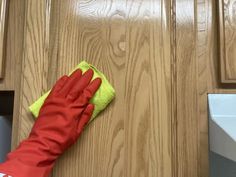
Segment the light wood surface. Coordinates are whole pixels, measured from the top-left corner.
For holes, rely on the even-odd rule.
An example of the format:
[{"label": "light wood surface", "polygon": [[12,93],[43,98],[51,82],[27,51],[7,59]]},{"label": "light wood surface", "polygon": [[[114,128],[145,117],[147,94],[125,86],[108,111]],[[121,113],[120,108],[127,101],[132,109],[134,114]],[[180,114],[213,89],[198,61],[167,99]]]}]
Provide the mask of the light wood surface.
[{"label": "light wood surface", "polygon": [[218,62],[217,53],[214,57],[215,52],[216,52],[214,47],[217,46],[217,40],[212,36],[216,36],[215,30],[216,26],[215,19],[215,5],[214,0],[205,0],[203,1],[199,0],[196,6],[197,21],[196,19],[196,63],[197,73],[196,71],[197,86],[196,90],[197,98],[196,116],[198,129],[198,166],[197,170],[200,177],[210,177],[209,168],[210,164],[209,163],[208,126],[208,102],[207,95],[212,91],[213,85],[211,84],[216,84],[220,81],[218,69],[219,68],[215,67]]},{"label": "light wood surface", "polygon": [[176,63],[177,97],[177,122],[178,120],[177,129],[177,149],[178,174],[177,176],[181,177],[185,177],[189,176],[194,177],[199,177],[198,170],[198,157],[199,141],[198,116],[196,113],[198,104],[197,101],[197,75],[196,54],[196,50],[195,43],[196,39],[195,30],[195,13],[194,15],[195,7],[195,1],[190,0],[176,0],[176,5]]},{"label": "light wood surface", "polygon": [[175,176],[172,171],[172,121],[171,117],[172,101],[171,87],[172,83],[170,31],[171,26],[170,21],[171,4],[163,0],[159,1],[154,0],[146,1],[127,2],[123,0],[110,1],[56,0],[48,1],[28,0],[26,8],[24,47],[24,55],[22,68],[21,89],[19,140],[27,137],[34,121],[28,110],[28,106],[34,102],[37,98],[50,88],[58,77],[68,72],[83,59],[95,65],[107,76],[116,89],[117,95],[115,100],[84,133],[79,142],[66,153],[59,160],[53,173],[54,177],[74,177],[78,176],[89,177],[119,177],[123,176],[132,177],[166,177]]},{"label": "light wood surface", "polygon": [[197,177],[209,177],[208,148],[208,116],[207,93],[236,93],[236,86],[232,84],[221,84],[219,56],[218,50],[221,45],[216,38],[219,37],[217,21],[218,14],[216,10],[218,4],[213,0],[175,0],[171,1],[159,0],[142,1],[108,0],[103,1],[71,0],[47,0],[43,1],[33,0],[11,0],[9,8],[9,21],[7,35],[6,64],[7,70],[5,76],[6,80],[0,83],[0,90],[14,89],[16,96],[14,111],[14,117],[13,148],[23,139],[26,138],[34,122],[33,118],[27,107],[52,86],[58,77],[68,72],[83,59],[97,66],[109,79],[116,89],[117,95],[115,100],[84,133],[78,143],[62,156],[57,163],[53,173],[54,177],[75,177],[79,176],[88,177]]},{"label": "light wood surface", "polygon": [[219,28],[219,35],[220,43],[219,47],[220,51],[221,69],[221,79],[223,83],[236,83],[236,58],[235,60],[236,54],[235,50],[236,46],[236,23],[235,19],[236,1],[234,0],[218,0],[218,8]]},{"label": "light wood surface", "polygon": [[[24,31],[23,33],[24,25],[24,14],[25,0],[7,0],[7,21],[5,22],[6,28],[6,40],[4,48],[5,52],[4,75],[4,79],[0,79],[0,91],[14,91],[14,110],[13,114],[14,120],[13,118],[12,148],[16,147],[18,143],[18,134],[20,130],[19,125],[19,104],[20,96],[19,92],[20,92],[21,65],[22,59],[23,45]],[[0,100],[1,102],[1,97]]]},{"label": "light wood surface", "polygon": [[[24,22],[24,0],[7,0],[7,20],[5,23],[6,34],[4,46],[1,48],[1,53],[5,53],[3,59],[1,54],[1,59],[5,60],[4,63],[4,79],[0,79],[0,91],[11,90],[13,90],[17,92],[19,89],[20,83],[21,69],[22,53],[23,49],[22,46],[24,34],[23,32]],[[2,49],[6,50],[2,52]],[[17,93],[15,93],[16,97]]]},{"label": "light wood surface", "polygon": [[6,32],[6,24],[7,18],[6,20],[8,9],[7,10],[8,6],[8,0],[1,0],[0,3],[0,78],[1,80],[4,76],[5,67],[4,63],[5,59],[5,48],[6,44],[5,46]]}]

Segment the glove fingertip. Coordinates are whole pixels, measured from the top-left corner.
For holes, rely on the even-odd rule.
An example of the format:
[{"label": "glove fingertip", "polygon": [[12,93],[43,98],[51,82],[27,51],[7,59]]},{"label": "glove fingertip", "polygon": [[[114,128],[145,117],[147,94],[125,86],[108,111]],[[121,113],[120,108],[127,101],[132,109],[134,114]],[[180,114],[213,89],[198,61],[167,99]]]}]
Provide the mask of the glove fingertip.
[{"label": "glove fingertip", "polygon": [[97,78],[93,80],[88,86],[85,90],[85,94],[86,92],[86,91],[90,93],[89,95],[89,99],[94,96],[94,95],[99,88],[102,82],[103,81],[99,78]]},{"label": "glove fingertip", "polygon": [[100,78],[96,78],[97,79],[94,79],[95,84],[96,82],[96,88],[98,89],[102,83],[102,79]]},{"label": "glove fingertip", "polygon": [[70,76],[71,77],[79,77],[77,76],[81,77],[82,73],[82,70],[79,68],[75,70]]}]

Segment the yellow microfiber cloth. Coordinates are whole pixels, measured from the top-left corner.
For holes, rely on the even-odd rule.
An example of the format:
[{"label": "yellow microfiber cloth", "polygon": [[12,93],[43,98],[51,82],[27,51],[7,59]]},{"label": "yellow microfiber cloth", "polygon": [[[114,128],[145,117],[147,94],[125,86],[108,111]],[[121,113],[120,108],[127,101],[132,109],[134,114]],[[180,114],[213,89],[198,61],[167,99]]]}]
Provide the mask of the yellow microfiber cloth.
[{"label": "yellow microfiber cloth", "polygon": [[[94,96],[90,101],[91,103],[95,105],[95,109],[94,109],[92,117],[90,121],[92,121],[98,114],[100,112],[105,109],[110,102],[114,99],[115,95],[115,91],[111,84],[108,81],[102,72],[101,72],[96,68],[92,65],[84,61],[81,62],[81,63],[76,66],[76,67],[70,74],[74,71],[79,68],[81,69],[83,73],[89,69],[90,67],[94,72],[93,80],[94,79],[98,77],[102,79],[102,83],[100,87]],[[39,114],[40,109],[48,95],[49,95],[50,91],[48,91],[29,107],[29,108],[33,115],[37,118]]]}]

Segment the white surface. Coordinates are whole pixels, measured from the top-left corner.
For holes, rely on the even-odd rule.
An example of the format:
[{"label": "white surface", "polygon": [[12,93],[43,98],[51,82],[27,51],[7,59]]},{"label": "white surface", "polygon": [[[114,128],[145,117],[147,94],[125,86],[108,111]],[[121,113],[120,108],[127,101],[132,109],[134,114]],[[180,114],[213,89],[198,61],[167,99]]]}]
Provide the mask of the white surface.
[{"label": "white surface", "polygon": [[209,129],[210,135],[210,148],[212,151],[221,155],[236,162],[236,94],[209,94],[208,96],[209,104],[210,118],[209,125],[210,131]]},{"label": "white surface", "polygon": [[6,154],[10,151],[11,143],[11,124],[10,117],[2,116],[0,116],[0,162],[3,162],[5,159]]},{"label": "white surface", "polygon": [[226,118],[231,117],[236,117],[236,94],[209,94],[208,97],[209,101],[210,113],[213,117],[221,118],[220,117]]},{"label": "white surface", "polygon": [[217,125],[221,127],[225,132],[229,136],[235,141],[236,141],[236,118],[233,117],[227,118],[227,121],[226,118],[214,118],[213,116],[213,119]]}]

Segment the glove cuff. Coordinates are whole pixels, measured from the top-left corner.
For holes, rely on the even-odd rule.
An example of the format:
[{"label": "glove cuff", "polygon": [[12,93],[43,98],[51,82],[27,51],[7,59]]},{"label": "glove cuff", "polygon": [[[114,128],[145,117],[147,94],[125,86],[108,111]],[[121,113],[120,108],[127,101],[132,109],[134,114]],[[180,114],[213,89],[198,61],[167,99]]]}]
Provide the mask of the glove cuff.
[{"label": "glove cuff", "polygon": [[4,163],[0,164],[0,177],[3,176],[8,175],[8,177],[27,177],[31,176],[36,177],[47,177],[49,176],[51,171],[53,167],[53,165],[49,165],[45,167],[46,166],[42,167],[32,166],[24,164],[24,162],[22,162],[18,159],[12,159],[10,160],[9,160]]}]

